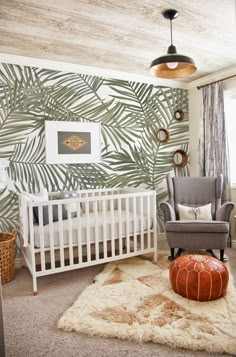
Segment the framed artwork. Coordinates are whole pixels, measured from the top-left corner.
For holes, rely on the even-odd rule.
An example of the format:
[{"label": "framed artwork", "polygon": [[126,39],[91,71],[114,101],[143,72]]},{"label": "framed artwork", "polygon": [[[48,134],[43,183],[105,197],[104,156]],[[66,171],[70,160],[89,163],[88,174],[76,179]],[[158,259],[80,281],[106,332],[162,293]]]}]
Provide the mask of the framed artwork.
[{"label": "framed artwork", "polygon": [[55,121],[45,121],[46,154],[46,163],[51,164],[88,163],[96,163],[101,161],[100,124],[95,123],[79,122]]}]

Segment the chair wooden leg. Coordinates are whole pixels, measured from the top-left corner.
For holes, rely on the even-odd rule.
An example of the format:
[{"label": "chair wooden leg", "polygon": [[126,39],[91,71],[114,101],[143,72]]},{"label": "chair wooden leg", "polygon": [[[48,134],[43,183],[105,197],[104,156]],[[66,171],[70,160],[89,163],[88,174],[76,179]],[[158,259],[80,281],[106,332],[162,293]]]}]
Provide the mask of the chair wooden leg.
[{"label": "chair wooden leg", "polygon": [[224,250],[220,250],[220,259],[223,263],[224,262],[228,260],[224,258]]},{"label": "chair wooden leg", "polygon": [[224,257],[224,250],[220,250],[220,258],[218,258],[213,251],[214,250],[209,249],[207,250],[206,250],[210,255],[211,253],[211,256],[217,259],[219,259],[223,262],[227,262],[228,260],[228,258]]},{"label": "chair wooden leg", "polygon": [[175,259],[181,256],[181,255],[184,251],[184,249],[183,248],[179,248],[175,256]]},{"label": "chair wooden leg", "polygon": [[[208,249],[206,250],[207,253],[211,254],[211,256],[217,259],[219,258],[215,254],[212,249]],[[223,251],[224,252],[224,251]],[[224,254],[224,253],[223,254]]]},{"label": "chair wooden leg", "polygon": [[175,252],[175,248],[170,248],[170,254],[172,255],[168,256],[168,260],[173,261],[175,258],[174,254]]}]

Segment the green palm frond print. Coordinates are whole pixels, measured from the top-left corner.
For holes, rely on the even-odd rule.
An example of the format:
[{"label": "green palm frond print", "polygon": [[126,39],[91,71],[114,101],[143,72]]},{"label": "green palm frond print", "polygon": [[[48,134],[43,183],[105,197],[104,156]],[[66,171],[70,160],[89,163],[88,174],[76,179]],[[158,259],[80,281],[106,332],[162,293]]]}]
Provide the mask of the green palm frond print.
[{"label": "green palm frond print", "polygon": [[0,226],[2,231],[13,231],[17,226],[18,228],[18,198],[16,193],[12,191],[8,191],[7,189],[1,189],[0,192],[1,201],[0,210]]},{"label": "green palm frond print", "polygon": [[[21,191],[38,192],[45,186],[49,191],[71,190],[79,187],[84,189],[93,188],[130,186],[135,188],[140,186],[156,190],[158,206],[166,197],[165,178],[168,173],[172,172],[176,175],[181,176],[190,174],[188,164],[182,169],[173,165],[173,155],[176,149],[185,150],[188,154],[189,135],[188,116],[188,94],[186,90],[150,85],[136,82],[104,78],[75,73],[67,73],[51,70],[7,64],[1,64],[0,69],[0,157],[9,160],[9,166],[7,170],[9,180],[7,189],[0,190],[0,230],[9,230],[18,226],[18,201],[16,193]],[[97,164],[78,164],[58,165],[46,164],[45,157],[45,120],[88,122],[100,123],[102,136],[101,148],[102,154],[102,161]],[[164,128],[168,130],[170,135],[168,142],[159,144],[156,134],[159,128]],[[174,113],[178,109],[184,110],[184,118],[181,122],[175,119]],[[162,214],[158,207],[158,220],[162,228]]]}]

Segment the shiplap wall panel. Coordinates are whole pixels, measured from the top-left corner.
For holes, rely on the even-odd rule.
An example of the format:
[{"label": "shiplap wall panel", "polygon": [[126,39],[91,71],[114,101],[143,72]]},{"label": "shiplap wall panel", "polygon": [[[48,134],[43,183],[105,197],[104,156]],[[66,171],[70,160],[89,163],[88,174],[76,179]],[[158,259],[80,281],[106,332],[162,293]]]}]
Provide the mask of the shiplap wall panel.
[{"label": "shiplap wall panel", "polygon": [[169,22],[162,18],[161,12],[168,7],[177,8],[180,14],[179,18],[174,21],[173,26],[174,43],[177,47],[178,52],[194,58],[199,70],[193,75],[183,80],[187,82],[235,65],[236,52],[235,39],[236,35],[235,18],[235,0],[229,0],[200,0],[192,3],[187,0],[172,1],[128,0],[117,1],[113,0],[79,0],[56,1],[52,0],[1,0],[0,5],[1,20],[0,25],[1,52],[98,67],[122,71],[131,73],[146,74],[148,67],[153,59],[166,53],[170,41],[169,30]]}]

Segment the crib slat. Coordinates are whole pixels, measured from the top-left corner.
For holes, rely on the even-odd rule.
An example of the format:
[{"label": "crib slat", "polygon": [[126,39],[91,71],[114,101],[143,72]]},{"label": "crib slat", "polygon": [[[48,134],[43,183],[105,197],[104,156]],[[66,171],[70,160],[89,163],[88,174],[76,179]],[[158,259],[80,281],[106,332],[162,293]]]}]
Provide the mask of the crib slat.
[{"label": "crib slat", "polygon": [[27,264],[32,275],[33,283],[33,291],[34,295],[37,295],[37,285],[36,268],[35,249],[34,237],[35,237],[34,233],[33,216],[33,208],[30,203],[30,205],[28,207],[29,216],[29,220],[27,223],[29,222],[29,226],[30,242],[30,248],[29,246],[31,257],[31,265],[29,261],[29,265]]},{"label": "crib slat", "polygon": [[60,267],[64,267],[65,263],[64,252],[64,244],[63,229],[62,212],[62,205],[60,204],[58,204],[58,212],[59,230],[59,235],[60,253]]},{"label": "crib slat", "polygon": [[54,234],[53,217],[52,210],[53,206],[49,204],[48,209],[49,227],[50,246],[50,258],[51,268],[54,269],[55,269],[55,259],[54,242]]},{"label": "crib slat", "polygon": [[81,264],[82,262],[82,243],[81,238],[82,234],[81,230],[81,209],[80,202],[76,204],[77,210],[77,233],[78,251],[78,263]]},{"label": "crib slat", "polygon": [[119,254],[121,255],[123,253],[122,242],[122,215],[121,202],[121,198],[118,198],[118,209],[119,225]]},{"label": "crib slat", "polygon": [[150,215],[150,197],[149,195],[146,197],[147,201],[147,223],[148,239],[148,249],[151,248],[151,231],[150,224],[151,220]]},{"label": "crib slat", "polygon": [[98,202],[100,201],[96,202],[98,201],[94,202],[94,206],[95,222],[95,254],[96,260],[99,260],[99,238],[98,221]]},{"label": "crib slat", "polygon": [[130,198],[126,197],[126,202],[125,206],[126,210],[126,231],[127,243],[126,241],[127,245],[127,254],[131,253],[130,252],[130,238],[129,233],[130,235],[129,231],[130,233],[129,224],[129,199]]},{"label": "crib slat", "polygon": [[133,197],[133,229],[134,245],[134,252],[137,252],[137,220],[136,203],[136,197]]},{"label": "crib slat", "polygon": [[143,206],[144,202],[143,197],[142,195],[140,198],[140,221],[141,237],[141,250],[145,249],[144,248],[144,232],[143,234],[144,228],[144,221]]},{"label": "crib slat", "polygon": [[103,257],[106,258],[107,258],[107,228],[106,213],[106,209],[107,201],[103,200],[102,203],[102,208],[103,224],[102,228],[103,230]]},{"label": "crib slat", "polygon": [[114,230],[114,199],[111,199],[110,202],[111,221],[111,225],[110,223],[111,229],[111,245],[112,257],[116,256],[115,255],[115,247]]},{"label": "crib slat", "polygon": [[45,261],[44,238],[43,218],[43,214],[42,212],[43,208],[40,204],[40,201],[39,203],[38,209],[39,213],[39,227],[40,245],[40,255],[41,271],[45,271],[46,266],[45,265]]},{"label": "crib slat", "polygon": [[153,234],[154,256],[154,261],[157,261],[157,253],[158,249],[157,242],[157,227],[156,210],[156,193],[153,193],[153,211],[152,215],[153,219]]},{"label": "crib slat", "polygon": [[87,257],[87,262],[91,262],[91,254],[90,237],[90,224],[89,207],[89,203],[87,200],[85,203],[85,207],[86,223],[86,235]]},{"label": "crib slat", "polygon": [[35,269],[35,255],[34,248],[35,250],[34,235],[33,216],[33,210],[32,206],[29,206],[29,221],[30,237],[30,242],[31,254],[32,264],[32,268]]},{"label": "crib slat", "polygon": [[70,265],[72,265],[74,264],[73,257],[73,247],[72,226],[71,208],[71,206],[69,203],[67,206],[68,219],[69,239],[69,257]]},{"label": "crib slat", "polygon": [[[98,211],[101,212],[102,208],[102,199],[98,201]],[[98,195],[99,198],[102,197],[102,192],[100,191],[99,190]]]}]

